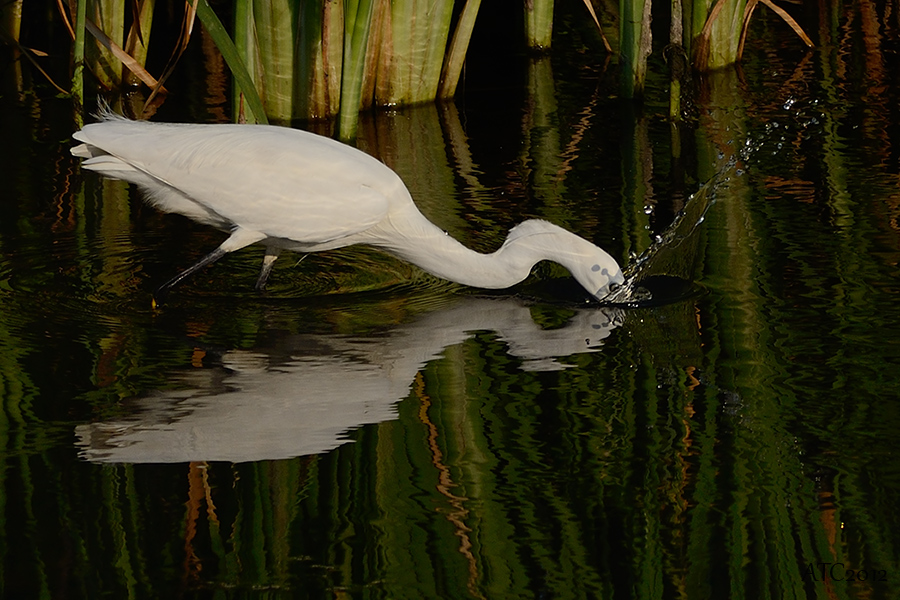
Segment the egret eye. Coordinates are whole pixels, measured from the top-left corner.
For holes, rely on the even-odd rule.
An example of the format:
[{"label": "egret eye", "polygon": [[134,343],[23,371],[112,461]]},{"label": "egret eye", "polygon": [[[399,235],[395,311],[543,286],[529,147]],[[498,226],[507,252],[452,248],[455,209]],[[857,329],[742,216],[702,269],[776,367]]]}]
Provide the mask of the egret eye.
[{"label": "egret eye", "polygon": [[622,288],[621,284],[617,283],[611,283],[609,286],[609,290],[611,293],[616,292],[621,286]]}]

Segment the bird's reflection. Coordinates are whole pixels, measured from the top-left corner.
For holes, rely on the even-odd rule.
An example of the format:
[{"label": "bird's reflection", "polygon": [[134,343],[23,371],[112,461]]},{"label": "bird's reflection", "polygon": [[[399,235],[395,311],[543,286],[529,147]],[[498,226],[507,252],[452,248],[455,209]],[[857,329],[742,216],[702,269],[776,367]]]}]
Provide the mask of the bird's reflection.
[{"label": "bird's reflection", "polygon": [[153,463],[201,460],[238,462],[286,458],[327,452],[347,441],[347,432],[360,426],[397,418],[397,402],[406,397],[417,372],[428,362],[440,356],[445,348],[460,343],[478,331],[494,332],[526,370],[558,370],[567,366],[559,358],[599,350],[603,342],[622,321],[622,313],[612,308],[577,310],[564,328],[543,330],[533,321],[529,307],[514,299],[468,298],[375,336],[319,335],[296,335],[265,347],[225,352],[220,367],[184,371],[171,377],[182,390],[153,393],[135,400],[135,415],[118,420],[80,425],[75,429],[83,458],[99,462]]}]

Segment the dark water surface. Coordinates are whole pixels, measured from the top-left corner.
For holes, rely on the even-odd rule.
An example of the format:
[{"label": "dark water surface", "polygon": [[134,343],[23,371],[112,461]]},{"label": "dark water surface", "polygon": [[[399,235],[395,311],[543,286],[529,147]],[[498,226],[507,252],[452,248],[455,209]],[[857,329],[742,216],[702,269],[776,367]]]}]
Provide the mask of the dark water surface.
[{"label": "dark water surface", "polygon": [[[563,270],[541,264],[529,280],[511,291],[486,295],[435,279],[375,251],[350,249],[278,261],[266,295],[252,291],[262,250],[242,250],[190,279],[156,312],[149,302],[154,287],[220,243],[222,234],[143,206],[137,191],[81,171],[68,153],[72,130],[66,103],[4,72],[0,127],[0,583],[3,598],[896,598],[900,585],[900,224],[897,56],[889,45],[775,52],[762,41],[749,50],[744,72],[719,74],[704,81],[687,125],[675,133],[665,118],[664,89],[652,91],[642,112],[615,98],[615,77],[573,35],[561,37],[557,58],[532,63],[513,90],[472,89],[454,106],[399,111],[364,120],[358,144],[399,171],[428,217],[473,248],[491,252],[515,223],[536,216],[567,226],[629,263],[660,239],[640,269],[644,275],[676,277],[695,286],[645,308],[590,306]],[[202,122],[220,108],[164,108],[161,116]],[[682,208],[686,219],[676,231],[666,229]],[[788,31],[777,43],[795,49]]]}]

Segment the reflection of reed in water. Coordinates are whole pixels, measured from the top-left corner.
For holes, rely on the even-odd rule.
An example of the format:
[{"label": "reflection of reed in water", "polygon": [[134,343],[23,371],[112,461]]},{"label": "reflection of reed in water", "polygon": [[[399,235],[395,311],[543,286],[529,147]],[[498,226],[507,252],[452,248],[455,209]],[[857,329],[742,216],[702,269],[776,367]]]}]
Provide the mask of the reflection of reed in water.
[{"label": "reflection of reed in water", "polygon": [[692,283],[698,247],[700,225],[704,222],[707,212],[716,201],[716,192],[720,186],[727,184],[731,173],[736,173],[736,160],[728,160],[723,169],[691,196],[670,224],[643,253],[631,260],[623,270],[626,282],[604,300],[608,304],[637,306],[675,301],[698,292],[696,286]]}]

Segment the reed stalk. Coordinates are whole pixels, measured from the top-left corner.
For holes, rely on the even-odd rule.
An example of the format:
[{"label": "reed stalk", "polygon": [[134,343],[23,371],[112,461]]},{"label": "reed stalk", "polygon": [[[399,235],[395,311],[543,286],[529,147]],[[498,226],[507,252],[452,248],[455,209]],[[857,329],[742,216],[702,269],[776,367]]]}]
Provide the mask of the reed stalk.
[{"label": "reed stalk", "polygon": [[297,73],[297,98],[294,114],[295,118],[322,119],[331,117],[339,112],[342,67],[343,19],[343,2],[334,0],[312,0],[300,4],[300,25],[298,29],[297,59],[295,66]]},{"label": "reed stalk", "polygon": [[[126,53],[132,57],[137,64],[145,66],[148,52],[150,36],[155,6],[155,0],[139,0],[138,5],[138,12],[129,30],[124,49]],[[127,85],[138,86],[141,79],[133,72],[129,71],[125,77]]]},{"label": "reed stalk", "polygon": [[681,120],[681,96],[682,90],[681,81],[687,71],[687,67],[685,59],[683,26],[684,22],[684,10],[682,0],[671,0],[671,16],[669,42],[667,60],[670,70],[669,111],[669,119],[676,122]]},{"label": "reed stalk", "polygon": [[467,0],[459,17],[453,36],[445,57],[438,93],[438,99],[448,99],[454,96],[456,91],[474,26],[482,0]]},{"label": "reed stalk", "polygon": [[376,104],[386,106],[414,104],[434,100],[437,94],[451,22],[453,5],[452,0],[439,0],[429,3],[424,3],[417,0],[390,0],[385,16],[382,41],[376,76],[375,97]]},{"label": "reed stalk", "polygon": [[[105,88],[111,90],[120,88],[122,83],[123,65],[109,46],[96,39],[93,43],[87,44],[85,49],[87,63],[101,85]],[[87,19],[92,21],[101,32],[113,43],[121,47],[124,41],[125,2],[90,0],[88,4],[88,9]]]},{"label": "reed stalk", "polygon": [[298,18],[298,3],[293,0],[253,0],[253,19],[255,26],[255,41],[258,47],[259,65],[256,81],[264,103],[267,116],[270,120],[283,124],[289,124],[293,115],[293,105],[295,74],[294,65],[296,30]]},{"label": "reed stalk", "polygon": [[695,40],[694,55],[694,67],[699,70],[710,70],[723,67],[740,61],[751,18],[759,4],[765,5],[789,25],[808,48],[815,46],[812,41],[802,28],[786,11],[771,0],[723,0],[713,3],[709,0],[702,0],[699,11],[695,6],[691,22]]},{"label": "reed stalk", "polygon": [[340,138],[345,140],[354,137],[358,123],[358,114],[363,106],[362,91],[368,59],[368,43],[375,10],[375,0],[344,0],[344,43],[341,88],[341,97],[338,129]]},{"label": "reed stalk", "polygon": [[21,25],[23,0],[6,0],[0,3],[0,41],[6,37],[15,42],[19,41]]},{"label": "reed stalk", "polygon": [[[232,72],[238,98],[235,109],[237,120],[266,121],[270,118],[285,125],[295,119],[339,118],[339,136],[345,139],[354,136],[358,111],[375,104],[383,106],[406,105],[452,97],[456,90],[481,0],[467,0],[458,19],[452,40],[448,43],[453,16],[453,0],[438,0],[430,4],[411,0],[261,0],[235,1],[233,38],[227,34],[206,0],[190,0]],[[102,0],[92,0],[85,17],[98,23],[93,36],[103,40],[104,49],[90,50],[93,68],[102,84],[111,90],[121,86],[123,61],[133,72],[140,65],[139,78],[153,88],[157,82],[143,72],[155,0],[134,0],[135,21],[124,44],[124,7]],[[552,28],[552,2],[542,1],[533,10],[538,22]],[[549,38],[538,38],[540,47],[549,47]],[[129,74],[129,84],[137,81]]]},{"label": "reed stalk", "polygon": [[75,17],[75,26],[74,30],[75,36],[73,46],[73,69],[71,95],[75,103],[74,117],[78,127],[83,126],[84,112],[84,86],[83,82],[85,62],[85,48],[86,14],[87,2],[77,2]]},{"label": "reed stalk", "polygon": [[206,0],[192,0],[197,11],[197,15],[218,47],[230,69],[240,91],[246,101],[252,120],[261,123],[267,123],[265,110],[247,66],[235,44],[228,35],[224,27]]},{"label": "reed stalk", "polygon": [[[252,3],[239,1],[234,4],[234,26],[233,33],[235,50],[240,57],[246,69],[247,76],[254,86],[258,85],[260,68],[258,50],[255,40],[255,24]],[[244,104],[241,94],[241,86],[235,76],[233,83],[235,97],[239,99],[234,104],[234,112],[235,120],[239,122],[247,121],[256,123],[256,111]]]},{"label": "reed stalk", "polygon": [[526,42],[529,48],[540,51],[550,50],[552,37],[554,0],[525,0],[525,26]]},{"label": "reed stalk", "polygon": [[369,25],[370,30],[365,49],[366,61],[360,90],[360,111],[370,109],[374,103],[380,68],[380,61],[390,57],[391,51],[388,47],[390,43],[391,33],[388,28],[391,21],[391,0],[373,0],[374,4],[372,19]]},{"label": "reed stalk", "polygon": [[630,98],[638,98],[643,95],[647,66],[647,58],[650,54],[652,40],[650,26],[650,18],[651,0],[620,0],[619,4],[620,14],[619,18],[622,92],[623,96]]},{"label": "reed stalk", "polygon": [[[747,0],[720,0],[714,3],[710,0],[702,0],[698,3],[700,10],[695,4],[693,22],[696,45],[694,59],[695,68],[706,70],[720,68],[737,62],[742,30],[745,22],[744,17]],[[703,21],[701,29],[696,29],[702,17]]]}]

